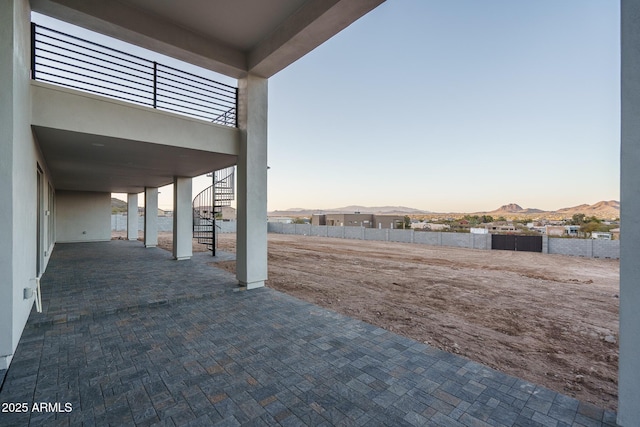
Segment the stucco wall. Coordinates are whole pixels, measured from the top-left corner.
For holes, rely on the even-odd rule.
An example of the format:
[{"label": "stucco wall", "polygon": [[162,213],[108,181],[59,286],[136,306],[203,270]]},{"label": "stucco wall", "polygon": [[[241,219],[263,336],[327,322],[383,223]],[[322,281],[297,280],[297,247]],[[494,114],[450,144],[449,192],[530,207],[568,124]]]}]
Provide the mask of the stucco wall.
[{"label": "stucco wall", "polygon": [[75,242],[108,241],[111,237],[110,219],[111,211],[111,193],[63,191],[57,191],[56,231],[58,243]]},{"label": "stucco wall", "polygon": [[[0,209],[0,370],[7,367],[17,346],[35,298],[24,299],[24,288],[36,288],[37,258],[41,261],[40,272],[44,271],[54,242],[47,238],[49,229],[44,212],[51,209],[48,204],[49,173],[31,129],[30,74],[30,13],[28,0],[0,2],[0,59],[0,130],[0,195],[5,202]],[[42,169],[41,188],[43,192],[41,210],[37,210],[37,165]],[[38,254],[38,216],[42,222],[41,250]]]},{"label": "stucco wall", "polygon": [[[225,154],[238,155],[239,132],[233,127],[212,125],[204,121],[148,108],[125,102],[42,82],[36,81],[31,84],[31,92],[33,99],[32,123],[36,126],[47,127],[104,136],[207,151],[214,151]],[[145,123],[145,126],[131,126],[132,123]]]}]

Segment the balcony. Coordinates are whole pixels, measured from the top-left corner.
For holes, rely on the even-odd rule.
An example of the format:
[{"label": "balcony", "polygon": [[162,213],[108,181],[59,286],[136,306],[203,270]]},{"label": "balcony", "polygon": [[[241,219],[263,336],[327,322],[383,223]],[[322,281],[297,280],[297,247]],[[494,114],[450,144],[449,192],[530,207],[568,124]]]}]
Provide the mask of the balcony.
[{"label": "balcony", "polygon": [[207,121],[224,126],[237,127],[237,88],[153,61],[32,23],[31,32],[32,48],[31,61],[32,79],[70,88]]}]

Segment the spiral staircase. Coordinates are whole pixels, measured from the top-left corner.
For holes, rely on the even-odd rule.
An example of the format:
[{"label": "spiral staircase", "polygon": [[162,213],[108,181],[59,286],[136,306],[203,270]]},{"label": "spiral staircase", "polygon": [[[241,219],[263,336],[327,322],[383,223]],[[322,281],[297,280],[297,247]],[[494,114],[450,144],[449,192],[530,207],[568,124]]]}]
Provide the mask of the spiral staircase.
[{"label": "spiral staircase", "polygon": [[216,236],[217,230],[221,228],[216,224],[216,220],[221,218],[223,207],[230,206],[235,194],[235,168],[234,166],[216,171],[211,175],[213,179],[213,184],[198,194],[194,199],[192,204],[193,210],[193,236],[199,243],[207,246],[214,256],[216,248]]}]

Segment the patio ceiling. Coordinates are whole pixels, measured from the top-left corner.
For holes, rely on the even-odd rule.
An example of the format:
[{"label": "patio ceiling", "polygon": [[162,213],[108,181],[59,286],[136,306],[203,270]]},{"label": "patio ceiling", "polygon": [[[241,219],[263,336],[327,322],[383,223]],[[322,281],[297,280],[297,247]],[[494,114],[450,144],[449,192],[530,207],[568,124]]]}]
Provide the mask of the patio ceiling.
[{"label": "patio ceiling", "polygon": [[144,187],[159,187],[172,183],[174,176],[194,177],[235,164],[236,156],[198,150],[163,145],[43,127],[32,127],[58,190],[136,193],[144,191]]},{"label": "patio ceiling", "polygon": [[185,0],[178,1],[160,0],[105,0],[97,1],[75,0],[31,0],[32,9],[37,12],[156,51],[163,53],[235,78],[251,73],[264,77],[269,77],[286,67],[333,36],[385,0]]}]

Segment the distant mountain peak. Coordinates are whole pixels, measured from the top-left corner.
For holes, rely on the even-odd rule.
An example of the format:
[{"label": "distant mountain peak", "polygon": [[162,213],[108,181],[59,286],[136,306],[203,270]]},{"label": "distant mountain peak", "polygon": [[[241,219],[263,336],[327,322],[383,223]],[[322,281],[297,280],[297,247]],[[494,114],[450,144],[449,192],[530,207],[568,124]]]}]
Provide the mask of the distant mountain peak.
[{"label": "distant mountain peak", "polygon": [[500,208],[495,211],[500,212],[519,212],[523,210],[523,208],[519,205],[515,203],[510,203],[500,207]]}]

